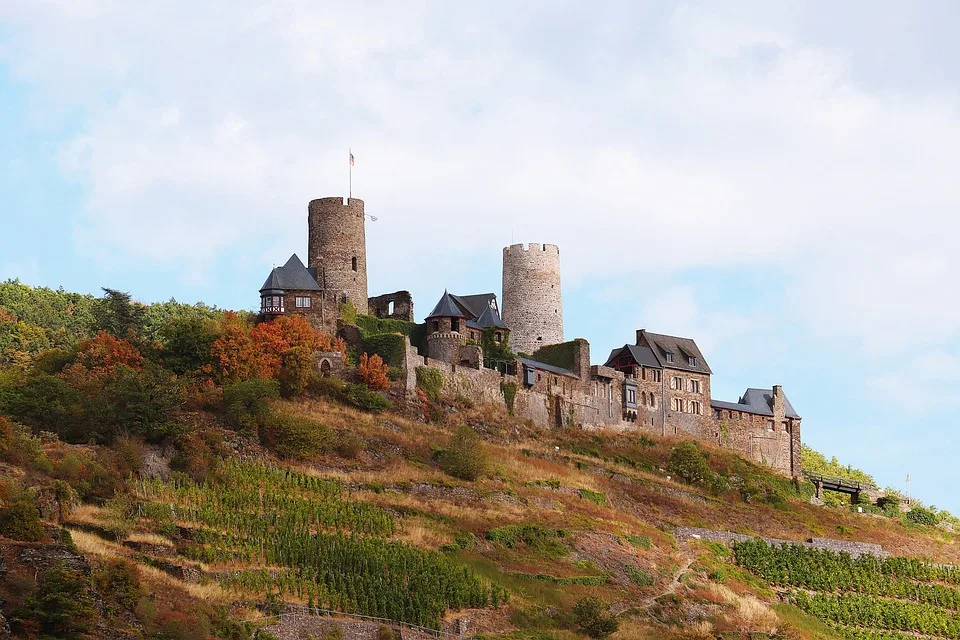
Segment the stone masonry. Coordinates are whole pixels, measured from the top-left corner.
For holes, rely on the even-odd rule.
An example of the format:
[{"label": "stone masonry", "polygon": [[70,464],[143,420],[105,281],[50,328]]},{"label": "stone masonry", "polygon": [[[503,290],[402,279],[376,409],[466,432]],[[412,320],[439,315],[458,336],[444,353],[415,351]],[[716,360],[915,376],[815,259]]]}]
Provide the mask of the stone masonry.
[{"label": "stone masonry", "polygon": [[313,199],[308,206],[308,267],[315,269],[318,284],[329,295],[340,296],[339,302],[350,301],[361,315],[368,313],[368,300],[366,262],[364,201],[350,197],[346,202],[340,197]]},{"label": "stone masonry", "polygon": [[503,321],[511,330],[511,341],[514,351],[530,354],[544,346],[563,342],[563,328],[559,248],[555,245],[530,243],[529,248],[520,243],[503,248],[502,295]]}]

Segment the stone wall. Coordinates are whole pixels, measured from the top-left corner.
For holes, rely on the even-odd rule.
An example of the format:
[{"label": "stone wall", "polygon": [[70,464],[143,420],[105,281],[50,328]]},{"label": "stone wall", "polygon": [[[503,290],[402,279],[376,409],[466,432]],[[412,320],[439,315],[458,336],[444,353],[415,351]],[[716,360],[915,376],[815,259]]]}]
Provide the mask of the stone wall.
[{"label": "stone wall", "polygon": [[[399,291],[368,298],[368,313],[378,318],[388,318],[413,322],[414,320],[413,301],[412,296],[409,291]],[[393,307],[391,312],[391,302]]]},{"label": "stone wall", "polygon": [[[284,299],[284,314],[263,313],[264,319],[271,320],[283,315],[304,315],[315,328],[322,329],[331,333],[336,326],[336,322],[339,316],[339,306],[334,297],[328,297],[323,291],[304,291],[290,290],[285,292]],[[296,297],[309,297],[311,301],[310,307],[296,307]]]},{"label": "stone wall", "polygon": [[318,282],[323,289],[333,294],[333,298],[344,297],[352,303],[360,314],[368,314],[364,204],[360,199],[350,198],[345,203],[343,197],[313,199],[308,206],[308,267],[316,269]]},{"label": "stone wall", "polygon": [[563,327],[559,249],[556,245],[530,243],[529,248],[520,243],[503,248],[502,317],[504,322],[511,330],[511,344],[514,351],[530,354],[542,346],[563,342]]},{"label": "stone wall", "polygon": [[[870,555],[882,558],[889,557],[889,553],[883,550],[882,546],[878,544],[821,538],[811,538],[807,542],[761,537],[767,544],[777,546],[784,544],[795,545],[818,549],[826,550],[837,553],[845,552],[854,557],[862,555]],[[674,531],[674,536],[679,540],[694,538],[730,545],[734,542],[742,542],[756,539],[756,536],[752,536],[725,531],[718,531],[695,527],[677,527]]]}]

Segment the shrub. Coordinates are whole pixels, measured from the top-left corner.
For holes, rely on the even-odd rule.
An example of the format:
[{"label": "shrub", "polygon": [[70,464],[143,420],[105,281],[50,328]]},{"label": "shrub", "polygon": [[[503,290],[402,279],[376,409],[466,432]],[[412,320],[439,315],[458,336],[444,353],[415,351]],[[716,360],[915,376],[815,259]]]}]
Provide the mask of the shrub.
[{"label": "shrub", "polygon": [[443,378],[442,374],[438,369],[422,366],[418,366],[415,370],[417,387],[422,390],[428,399],[433,402],[438,401],[443,385]]},{"label": "shrub", "polygon": [[473,481],[487,472],[489,465],[489,457],[479,436],[471,427],[461,425],[450,439],[449,448],[437,452],[436,458],[443,470],[453,476],[465,480]]},{"label": "shrub", "polygon": [[596,492],[586,489],[579,489],[579,498],[587,500],[601,506],[605,506],[606,502],[605,495],[601,492]]},{"label": "shrub", "polygon": [[711,478],[712,473],[705,457],[699,448],[695,443],[688,441],[677,444],[672,453],[668,465],[668,470],[678,477],[691,484],[698,484],[707,482]]},{"label": "shrub", "polygon": [[12,497],[8,505],[0,509],[0,535],[17,540],[34,542],[43,539],[44,532],[37,507],[32,498],[26,493],[20,493]]},{"label": "shrub", "polygon": [[108,600],[124,609],[131,611],[135,608],[139,601],[146,593],[139,581],[136,570],[131,563],[121,560],[111,560],[100,567],[93,575],[94,583],[100,591]]},{"label": "shrub", "polygon": [[504,397],[505,404],[510,416],[514,415],[515,400],[518,387],[516,382],[510,381],[511,382],[501,381],[500,386],[501,393]]},{"label": "shrub", "polygon": [[377,640],[400,640],[401,636],[396,630],[386,625],[382,624],[378,627]]},{"label": "shrub", "polygon": [[383,411],[390,407],[390,401],[380,394],[361,384],[346,384],[343,389],[340,395],[340,400],[343,402],[361,410],[376,413]]},{"label": "shrub", "polygon": [[358,367],[358,378],[369,388],[373,390],[384,390],[390,388],[389,369],[380,356],[375,354],[371,356],[366,353],[361,355]]},{"label": "shrub", "polygon": [[346,384],[343,380],[330,376],[324,376],[318,371],[313,371],[309,378],[307,390],[313,396],[337,401],[341,400]]},{"label": "shrub", "polygon": [[339,311],[340,319],[346,324],[351,324],[355,325],[358,324],[358,311],[351,301],[347,301],[339,305]]},{"label": "shrub", "polygon": [[620,626],[615,616],[610,615],[609,608],[603,601],[591,596],[580,599],[573,608],[573,620],[582,632],[594,638],[604,638],[616,632]]},{"label": "shrub", "polygon": [[570,551],[563,541],[567,533],[561,529],[548,529],[538,525],[506,525],[489,530],[486,535],[487,539],[496,544],[512,549],[522,544],[543,556],[550,558],[559,558],[564,556]]},{"label": "shrub", "polygon": [[283,457],[305,460],[330,450],[332,442],[332,434],[329,428],[320,423],[305,417],[287,413],[279,413],[270,417],[261,429],[261,439],[265,445],[275,450]]},{"label": "shrub", "polygon": [[263,424],[270,412],[269,401],[279,397],[279,384],[274,380],[257,378],[224,386],[223,397],[223,409],[226,416],[233,425],[243,432],[252,433]]},{"label": "shrub", "polygon": [[309,384],[311,375],[315,368],[312,349],[302,346],[290,348],[283,353],[281,367],[279,375],[279,389],[284,398],[292,398],[302,395],[306,390]]},{"label": "shrub", "polygon": [[342,457],[350,459],[355,459],[364,448],[364,442],[355,432],[347,430],[340,430],[337,435],[335,448],[338,454]]},{"label": "shrub", "polygon": [[625,567],[627,574],[635,585],[642,588],[652,586],[655,582],[654,578],[648,570],[638,567],[629,565]]},{"label": "shrub", "polygon": [[634,546],[643,549],[651,549],[651,540],[648,536],[628,534],[625,538]]},{"label": "shrub", "polygon": [[914,507],[906,514],[906,519],[910,522],[916,524],[934,526],[939,523],[939,518],[936,513],[929,509],[922,507]]},{"label": "shrub", "polygon": [[15,614],[15,619],[36,621],[43,632],[57,638],[71,639],[80,637],[91,630],[95,612],[89,590],[89,581],[81,571],[68,569],[60,563],[43,574],[35,592],[25,600],[23,605]]}]

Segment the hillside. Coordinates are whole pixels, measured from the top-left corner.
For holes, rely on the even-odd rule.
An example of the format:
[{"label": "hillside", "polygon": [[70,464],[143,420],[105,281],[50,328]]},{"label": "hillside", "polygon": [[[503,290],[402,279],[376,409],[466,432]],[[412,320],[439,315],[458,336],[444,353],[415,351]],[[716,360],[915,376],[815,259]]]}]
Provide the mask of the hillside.
[{"label": "hillside", "polygon": [[[70,326],[59,303],[27,319],[15,301],[40,294],[9,283],[0,288],[0,352],[7,354],[0,384],[0,452],[3,461],[0,608],[15,637],[166,638],[338,637],[393,637],[397,623],[407,623],[403,637],[425,636],[412,627],[504,638],[726,638],[959,637],[960,581],[955,570],[938,566],[960,564],[960,544],[943,516],[919,508],[905,515],[884,505],[856,509],[812,506],[809,483],[791,481],[718,448],[637,432],[590,432],[574,429],[538,430],[510,416],[503,406],[481,406],[443,395],[425,379],[417,398],[405,399],[390,386],[390,370],[371,357],[339,379],[319,376],[308,355],[315,349],[347,349],[295,321],[256,325],[235,314],[169,303],[163,321],[150,330],[153,311],[115,293],[88,301],[83,321]],[[745,542],[729,547],[680,535],[677,527],[693,527],[796,541],[819,538],[878,544],[895,559],[885,560]],[[276,618],[294,605],[379,618],[374,623],[348,617]]]}]

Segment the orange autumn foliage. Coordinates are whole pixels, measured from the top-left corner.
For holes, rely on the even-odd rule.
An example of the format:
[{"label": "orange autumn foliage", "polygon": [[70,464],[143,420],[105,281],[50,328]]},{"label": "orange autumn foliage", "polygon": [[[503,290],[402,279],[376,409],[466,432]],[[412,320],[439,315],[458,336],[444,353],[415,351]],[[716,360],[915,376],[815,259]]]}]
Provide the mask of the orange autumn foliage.
[{"label": "orange autumn foliage", "polygon": [[384,390],[390,388],[390,381],[388,376],[389,368],[383,361],[379,355],[368,356],[365,352],[360,359],[357,372],[359,379],[369,388],[373,390]]},{"label": "orange autumn foliage", "polygon": [[294,348],[303,347],[311,351],[338,351],[345,356],[346,346],[342,339],[332,337],[314,328],[304,316],[295,314],[281,317],[269,322],[264,322],[252,327],[235,313],[226,313],[222,318],[218,339],[211,345],[211,353],[223,379],[240,380],[258,377],[267,378],[277,378],[280,372],[284,354]]},{"label": "orange autumn foliage", "polygon": [[138,349],[124,339],[117,338],[101,330],[95,337],[82,341],[79,345],[76,362],[92,372],[107,370],[123,365],[136,369],[142,368],[143,359]]}]

